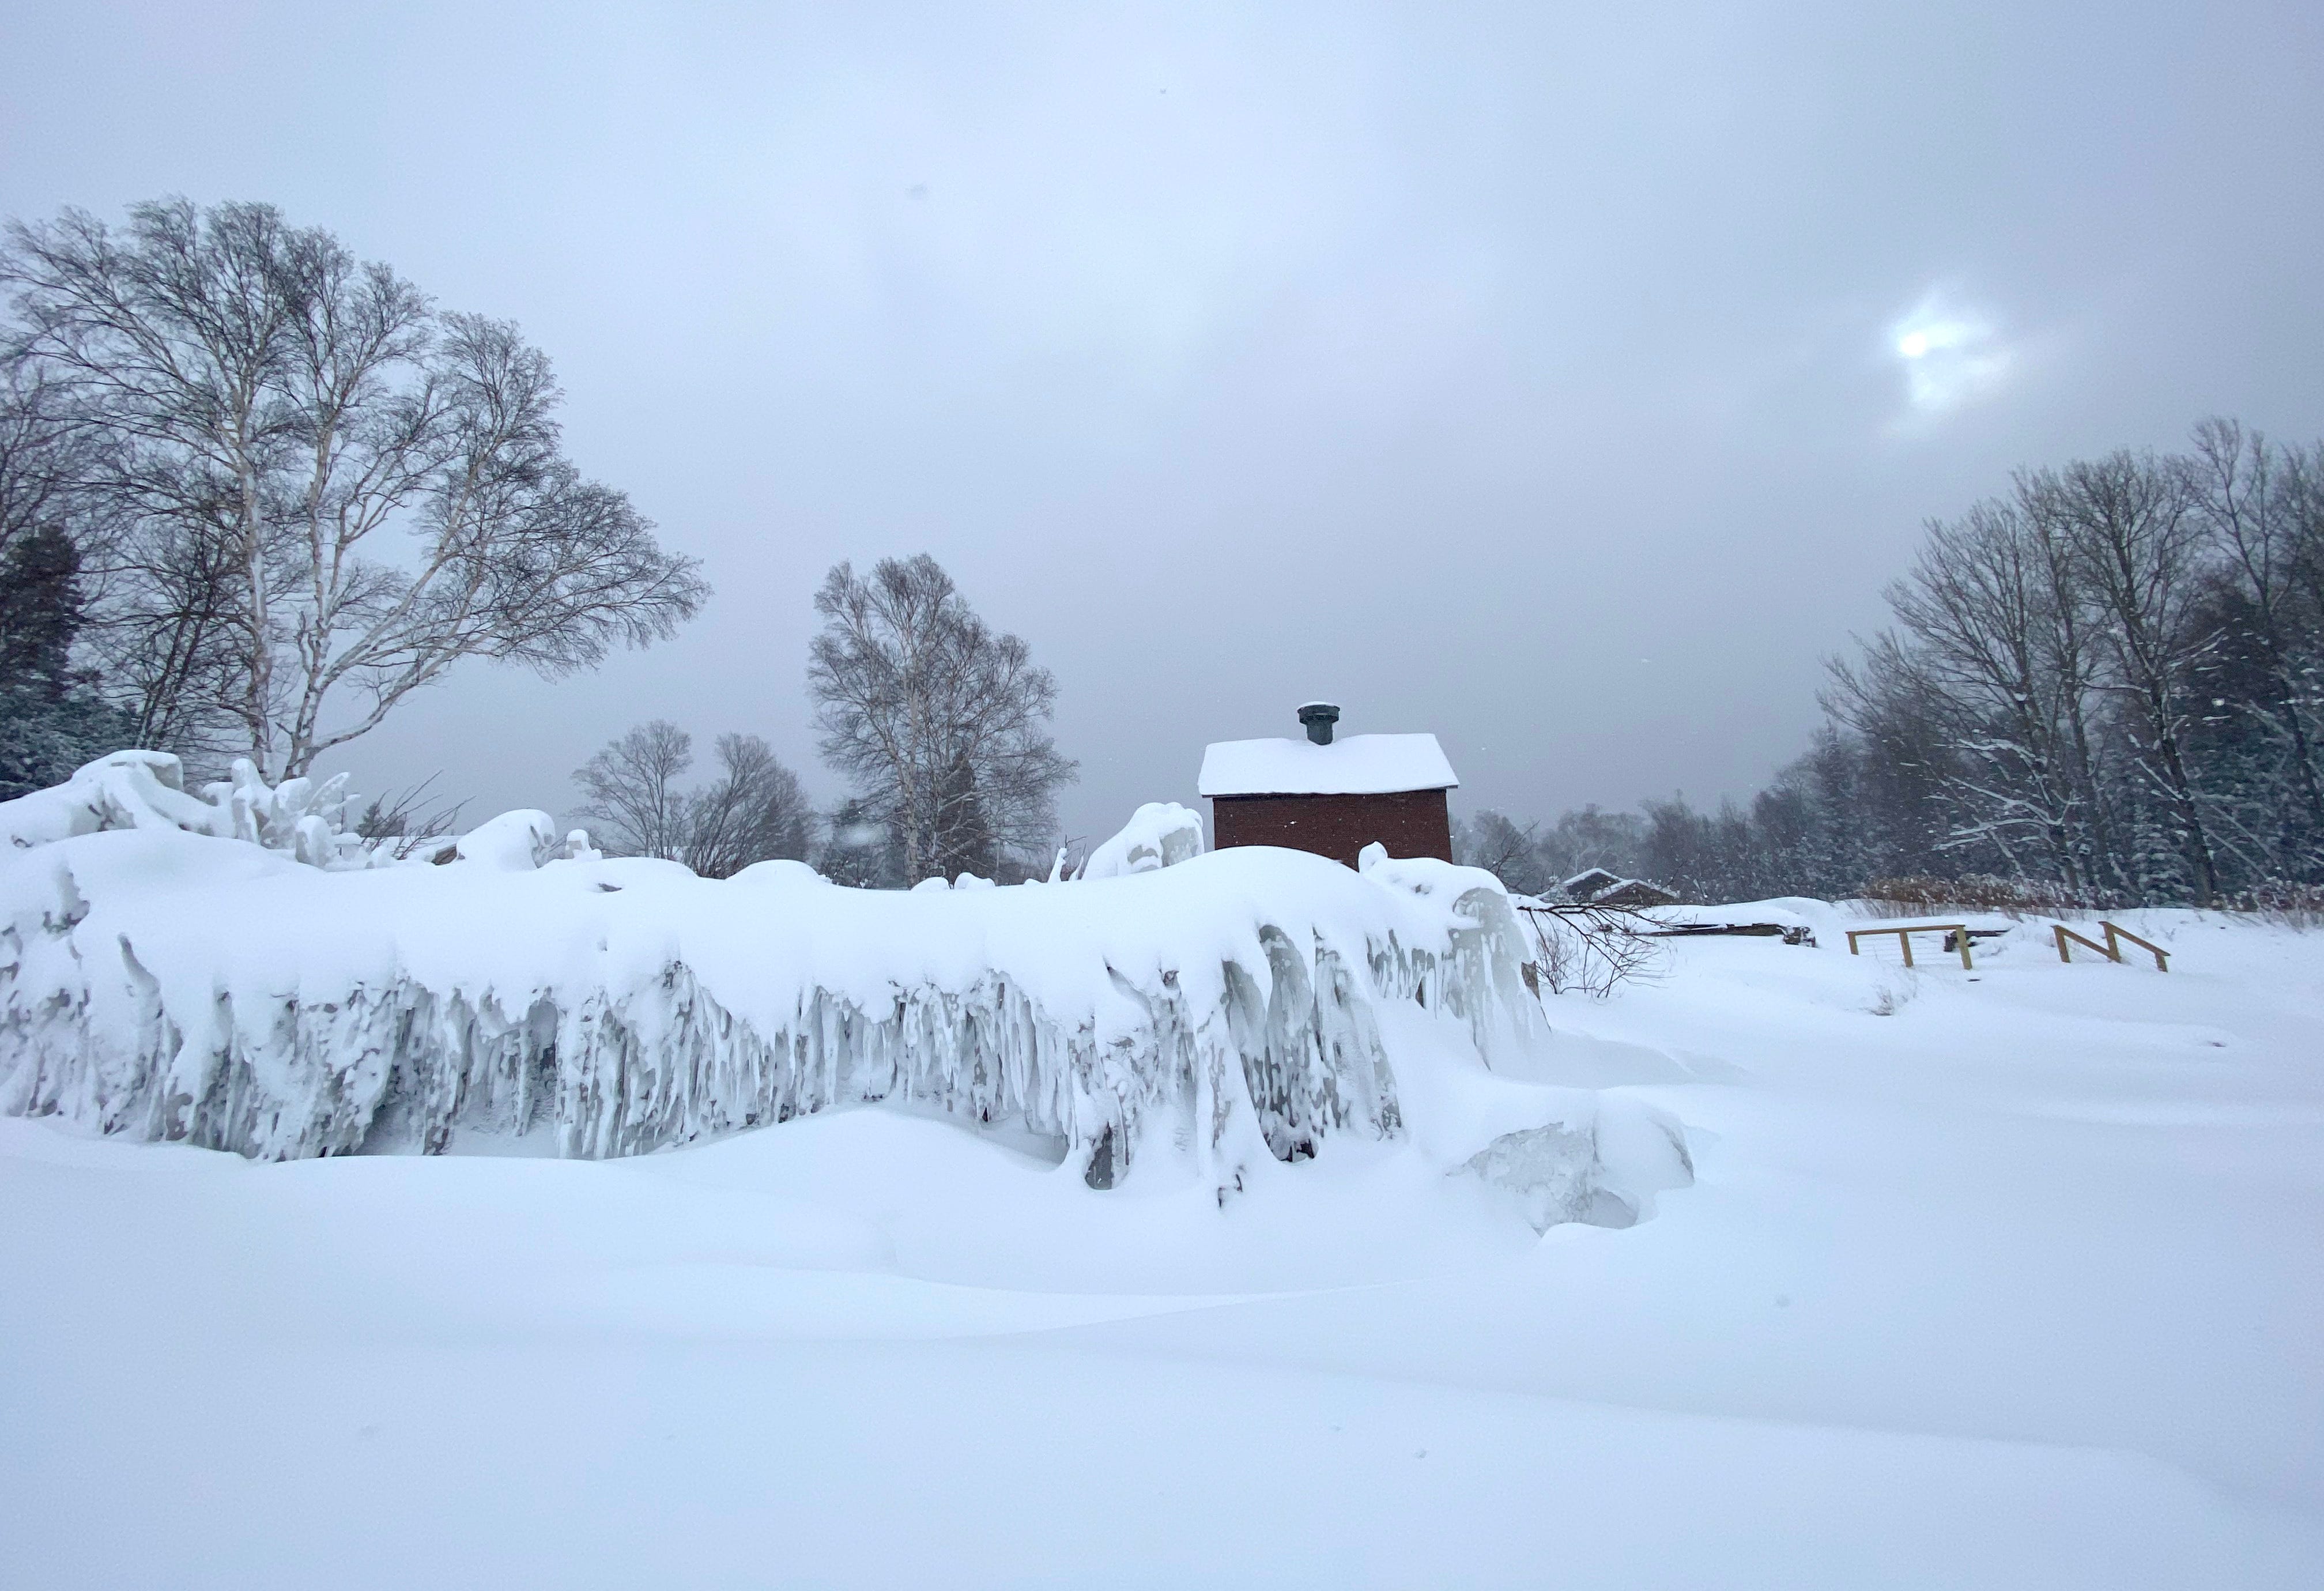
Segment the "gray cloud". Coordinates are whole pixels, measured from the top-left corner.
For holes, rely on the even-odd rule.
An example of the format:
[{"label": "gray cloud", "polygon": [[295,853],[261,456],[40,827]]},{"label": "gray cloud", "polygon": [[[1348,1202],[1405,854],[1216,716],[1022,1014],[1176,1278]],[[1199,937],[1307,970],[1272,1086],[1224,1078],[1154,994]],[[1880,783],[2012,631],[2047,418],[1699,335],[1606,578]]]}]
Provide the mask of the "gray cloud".
[{"label": "gray cloud", "polygon": [[1204,740],[1289,730],[1291,704],[1318,691],[1345,703],[1347,728],[1436,729],[1477,800],[1520,810],[1750,789],[1812,723],[1818,657],[1869,624],[1924,515],[1954,513],[2018,466],[2127,443],[2169,445],[2211,410],[2293,436],[2324,431],[2315,183],[2324,149],[2324,33],[2312,6],[2060,6],[1478,8],[562,8],[69,7],[1,21],[0,208],[24,216],[171,192],[271,199],[461,306],[516,317],[559,361],[575,453],[708,561],[719,599],[679,643],[556,687],[478,668],[407,709],[348,760],[371,786],[437,770],[485,809],[565,800],[564,772],[637,718],[760,730],[817,780],[800,687],[812,586],[832,561],[927,550],[1061,677],[1060,740],[1085,766],[1065,813],[1076,833],[1105,833],[1140,799],[1188,798]]}]

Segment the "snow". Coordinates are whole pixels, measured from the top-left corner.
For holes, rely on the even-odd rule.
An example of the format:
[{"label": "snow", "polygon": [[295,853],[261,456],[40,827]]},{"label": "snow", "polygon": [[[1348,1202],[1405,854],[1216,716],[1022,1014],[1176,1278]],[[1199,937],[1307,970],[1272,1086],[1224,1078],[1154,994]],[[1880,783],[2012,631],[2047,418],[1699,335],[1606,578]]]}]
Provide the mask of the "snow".
[{"label": "snow", "polygon": [[[836,889],[798,864],[761,864],[726,882],[698,879],[676,863],[567,856],[545,813],[505,813],[460,840],[456,862],[332,873],[255,845],[163,825],[74,835],[0,859],[0,1112],[65,1115],[106,1131],[279,1159],[551,1134],[558,1152],[584,1158],[637,1153],[856,1103],[890,1100],[1047,1144],[1101,1188],[1152,1157],[1222,1185],[1252,1156],[1301,1157],[1334,1133],[1391,1141],[1403,1132],[1397,1082],[1379,1029],[1385,1006],[1416,1000],[1451,1018],[1483,1061],[1521,1052],[1542,1022],[1520,979],[1525,946],[1506,897],[1490,875],[1429,860],[1354,873],[1319,857],[1266,848],[1192,856],[1189,830],[1167,810],[1147,809],[1130,833],[1149,834],[1157,865],[1116,876],[1010,889],[932,880],[911,893]],[[1122,840],[1119,865],[1137,867],[1140,845]]]},{"label": "snow", "polygon": [[[501,871],[531,871],[556,856],[564,842],[558,840],[555,825],[549,813],[536,809],[521,809],[502,814],[460,837],[454,846],[458,859]],[[571,830],[571,848],[576,853],[587,848],[586,830]]]},{"label": "snow", "polygon": [[[1148,1136],[1116,1187],[1095,1190],[1038,1112],[964,1131],[959,1093],[908,1091],[614,1159],[555,1159],[555,1130],[456,1111],[448,1153],[260,1160],[99,1133],[95,1078],[60,1116],[0,1122],[0,1580],[30,1586],[1318,1586],[2304,1587],[2324,1582],[2324,937],[2198,912],[2132,912],[2118,920],[2172,951],[2172,968],[2055,959],[2045,921],[1981,917],[1976,970],[1843,939],[1864,918],[1817,901],[1746,902],[1704,915],[1812,926],[1821,948],[1761,939],[1674,939],[1658,978],[1604,1002],[1548,998],[1546,1031],[1481,1024],[1442,996],[1491,987],[1498,893],[1443,864],[1375,859],[1365,872],[1254,847],[1102,880],[910,894],[842,890],[788,863],[710,884],[666,864],[575,860],[325,873],[253,845],[175,830],[85,833],[19,854],[0,873],[14,1013],[48,1009],[43,978],[112,1031],[128,937],[173,1023],[227,999],[248,1041],[326,988],[515,1005],[534,985],[662,1022],[713,992],[726,1022],[781,1025],[805,991],[918,1013],[914,1043],[945,1054],[996,967],[1057,1032],[1150,1034],[1160,967],[1173,965],[1190,1014],[1235,983],[1320,986],[1324,947],[1369,1019],[1397,1108],[1393,1134],[1360,1112],[1290,1162],[1262,1143],[1248,1083],[1223,1152]],[[1264,997],[1220,1051],[1263,1058]],[[1352,1086],[1363,1068],[1318,1042],[1305,1065]],[[1436,957],[1425,985],[1373,956]],[[26,1017],[0,1043],[23,1075]],[[260,1047],[290,1078],[304,1050]]]},{"label": "snow", "polygon": [[1455,788],[1459,783],[1434,734],[1373,734],[1347,736],[1321,746],[1304,739],[1268,738],[1212,744],[1206,749],[1198,782],[1198,793],[1206,798],[1270,794],[1369,794]]},{"label": "snow", "polygon": [[1119,877],[1173,865],[1204,853],[1204,833],[1200,815],[1178,803],[1147,803],[1139,807],[1125,828],[1093,850],[1076,876],[1085,879]]},{"label": "snow", "polygon": [[1693,1170],[1681,1132],[1637,1131],[1638,1118],[1628,1114],[1610,1115],[1604,1122],[1569,1112],[1566,1120],[1500,1134],[1461,1168],[1515,1198],[1537,1233],[1569,1221],[1619,1229],[1635,1225],[1655,1192],[1690,1186]]},{"label": "snow", "polygon": [[318,785],[303,776],[268,787],[247,758],[233,761],[230,780],[212,783],[198,795],[185,791],[180,760],[171,754],[133,749],[113,754],[81,767],[65,784],[0,802],[0,851],[22,851],[75,836],[115,829],[171,830],[237,839],[286,854],[311,866],[337,869],[366,867],[387,860],[383,853],[345,828],[346,809],[354,802],[343,774]]}]

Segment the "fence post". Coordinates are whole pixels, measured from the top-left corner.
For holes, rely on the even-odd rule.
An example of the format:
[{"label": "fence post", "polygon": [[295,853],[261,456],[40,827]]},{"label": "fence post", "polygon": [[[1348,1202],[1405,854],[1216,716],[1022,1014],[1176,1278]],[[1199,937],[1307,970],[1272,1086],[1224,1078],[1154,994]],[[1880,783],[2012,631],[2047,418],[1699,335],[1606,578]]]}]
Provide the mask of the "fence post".
[{"label": "fence post", "polygon": [[2118,941],[2124,939],[2143,948],[2154,957],[2158,971],[2168,973],[2168,954],[2158,946],[2109,921],[2102,921],[2109,955],[2116,961],[2122,960]]}]

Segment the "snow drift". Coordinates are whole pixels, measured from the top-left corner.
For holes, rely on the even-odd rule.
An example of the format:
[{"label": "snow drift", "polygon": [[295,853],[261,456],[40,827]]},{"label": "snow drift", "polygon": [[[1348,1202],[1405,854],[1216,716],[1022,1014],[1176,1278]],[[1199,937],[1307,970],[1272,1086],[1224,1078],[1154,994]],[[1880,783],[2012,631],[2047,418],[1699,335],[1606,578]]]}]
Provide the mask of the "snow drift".
[{"label": "snow drift", "polygon": [[663,862],[600,859],[533,812],[505,814],[463,840],[451,864],[345,868],[349,850],[304,810],[269,828],[254,791],[186,796],[171,759],[140,753],[94,765],[71,785],[0,806],[12,849],[0,862],[0,1111],[65,1115],[112,1133],[282,1158],[450,1145],[457,1133],[535,1141],[571,1157],[626,1155],[847,1105],[883,1101],[1008,1134],[1106,1187],[1161,1150],[1224,1179],[1255,1157],[1304,1160],[1333,1134],[1393,1140],[1405,1124],[1379,1017],[1399,1002],[1453,1021],[1486,1063],[1521,1053],[1545,1029],[1522,976],[1523,942],[1501,886],[1483,872],[1370,854],[1361,874],[1302,853],[1259,848],[1194,856],[1167,810],[1144,810],[1112,876],[1005,888],[872,892],[835,887],[799,863],[765,863],[720,883]]}]

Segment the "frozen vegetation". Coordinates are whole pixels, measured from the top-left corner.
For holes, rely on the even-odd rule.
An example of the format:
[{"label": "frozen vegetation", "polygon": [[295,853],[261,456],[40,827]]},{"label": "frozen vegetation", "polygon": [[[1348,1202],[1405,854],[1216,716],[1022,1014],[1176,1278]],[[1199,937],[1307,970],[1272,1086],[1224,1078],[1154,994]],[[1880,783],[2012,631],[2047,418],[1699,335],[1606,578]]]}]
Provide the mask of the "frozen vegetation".
[{"label": "frozen vegetation", "polygon": [[0,1580],[28,1585],[1250,1586],[2307,1587],[2324,1582],[2324,935],[2222,914],[2145,911],[2118,920],[2172,952],[2171,967],[2056,958],[2046,920],[1977,916],[1976,963],[1845,948],[1858,909],[1791,899],[1697,914],[1811,928],[1816,939],[1672,939],[1656,977],[1600,1001],[1527,992],[1505,895],[1464,869],[1376,859],[1361,873],[1284,852],[1202,853],[1184,809],[1147,808],[1079,881],[862,893],[774,864],[714,884],[668,864],[604,860],[537,814],[509,814],[463,837],[456,863],[355,867],[329,818],[254,784],[189,795],[151,763],[2,809],[0,990]]},{"label": "frozen vegetation", "polygon": [[[973,877],[900,893],[835,888],[798,862],[762,863],[727,881],[703,881],[674,863],[604,858],[537,811],[506,813],[461,838],[450,865],[383,865],[334,827],[338,791],[268,790],[249,772],[200,798],[185,793],[173,759],[130,753],[84,770],[70,785],[0,806],[9,848],[0,901],[0,1111],[63,1115],[108,1134],[194,1144],[265,1159],[519,1145],[583,1159],[640,1153],[853,1105],[884,1103],[940,1115],[1066,1162],[1101,1189],[1154,1160],[1228,1189],[1253,1158],[1305,1161],[1330,1136],[1402,1140],[1398,1073],[1381,1030],[1383,1008],[1409,1005],[1449,1019],[1471,1062],[1522,1068],[1545,1030],[1523,976],[1526,945],[1501,887],[1487,874],[1439,863],[1369,857],[1361,874],[1301,854],[1259,849],[1204,856],[1199,819],[1180,806],[1148,805],[1070,882],[994,888]],[[1684,1153],[1668,1127],[1638,1186],[1590,1203],[1605,1168],[1585,1154],[1581,1209],[1635,1206]]]}]

